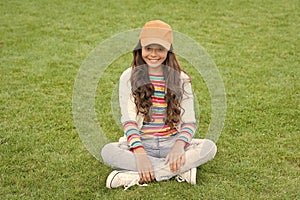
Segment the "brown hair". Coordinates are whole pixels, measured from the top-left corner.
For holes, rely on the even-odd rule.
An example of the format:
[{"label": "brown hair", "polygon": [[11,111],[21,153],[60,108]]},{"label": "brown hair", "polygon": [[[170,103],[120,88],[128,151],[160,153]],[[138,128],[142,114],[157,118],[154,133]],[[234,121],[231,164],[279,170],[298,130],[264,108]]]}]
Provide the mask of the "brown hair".
[{"label": "brown hair", "polygon": [[[181,67],[175,55],[172,46],[168,52],[167,57],[163,64],[163,75],[165,80],[165,84],[166,92],[165,98],[167,106],[165,117],[165,123],[173,128],[174,126],[179,124],[181,117],[181,108],[180,103],[182,99],[183,95],[183,88],[182,83],[180,79],[180,75],[182,71]],[[154,88],[149,78],[148,71],[148,66],[142,57],[142,47],[140,41],[133,51],[133,60],[131,64],[132,70],[130,81],[131,81],[132,91],[137,110],[137,114],[141,113],[145,116],[144,120],[148,122],[151,121],[151,109],[152,103],[151,98],[154,93]]]}]

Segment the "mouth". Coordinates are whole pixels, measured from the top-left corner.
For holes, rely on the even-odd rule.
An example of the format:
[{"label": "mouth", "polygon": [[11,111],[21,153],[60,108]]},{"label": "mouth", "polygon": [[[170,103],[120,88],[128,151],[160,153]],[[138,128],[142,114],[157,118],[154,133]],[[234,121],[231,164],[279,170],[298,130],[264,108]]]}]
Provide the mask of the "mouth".
[{"label": "mouth", "polygon": [[156,63],[160,61],[160,59],[147,59],[152,63]]}]

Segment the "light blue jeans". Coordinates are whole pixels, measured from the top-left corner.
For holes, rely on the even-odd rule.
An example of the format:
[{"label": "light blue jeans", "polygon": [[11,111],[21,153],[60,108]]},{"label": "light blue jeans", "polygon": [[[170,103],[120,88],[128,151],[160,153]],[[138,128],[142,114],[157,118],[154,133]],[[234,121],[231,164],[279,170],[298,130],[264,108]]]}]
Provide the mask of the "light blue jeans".
[{"label": "light blue jeans", "polygon": [[[168,137],[141,138],[142,143],[152,163],[156,180],[157,181],[167,180],[177,175],[170,171],[169,164],[165,165],[165,159],[176,140],[178,136],[172,136]],[[130,151],[126,141],[121,141],[117,142],[111,143],[105,145],[102,149],[101,153],[104,163],[113,168],[117,169],[133,171],[137,171],[136,163],[134,154]],[[182,166],[181,173],[187,171],[191,169],[199,166],[213,159],[217,151],[215,143],[210,140],[206,139],[192,139],[191,144],[185,150],[186,162],[184,166]]]}]

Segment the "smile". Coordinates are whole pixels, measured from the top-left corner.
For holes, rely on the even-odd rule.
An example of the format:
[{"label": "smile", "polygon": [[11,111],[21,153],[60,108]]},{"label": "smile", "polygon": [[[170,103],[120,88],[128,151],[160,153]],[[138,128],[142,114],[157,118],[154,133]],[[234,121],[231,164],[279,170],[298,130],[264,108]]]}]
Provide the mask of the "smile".
[{"label": "smile", "polygon": [[153,62],[157,62],[161,59],[148,59],[149,61]]}]

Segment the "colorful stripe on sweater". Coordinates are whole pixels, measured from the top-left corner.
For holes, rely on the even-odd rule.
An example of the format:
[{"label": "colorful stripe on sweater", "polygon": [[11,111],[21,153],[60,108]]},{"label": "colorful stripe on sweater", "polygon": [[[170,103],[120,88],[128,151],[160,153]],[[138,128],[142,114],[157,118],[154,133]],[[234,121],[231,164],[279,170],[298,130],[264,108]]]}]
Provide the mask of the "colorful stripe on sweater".
[{"label": "colorful stripe on sweater", "polygon": [[151,82],[154,87],[154,94],[152,95],[151,122],[143,122],[143,125],[140,131],[138,128],[138,124],[134,121],[129,121],[125,122],[123,126],[125,134],[127,138],[127,142],[131,149],[137,148],[139,147],[143,147],[140,136],[145,137],[164,137],[176,135],[178,134],[178,140],[182,140],[186,142],[186,143],[190,143],[195,133],[196,127],[195,123],[186,123],[182,124],[180,133],[179,134],[176,128],[172,128],[164,123],[166,110],[167,105],[165,99],[165,81],[163,75],[156,75],[150,74],[149,77]]},{"label": "colorful stripe on sweater", "polygon": [[181,126],[181,130],[178,136],[178,140],[182,140],[186,142],[186,143],[190,143],[192,139],[193,138],[196,131],[196,124],[194,123],[183,123]]},{"label": "colorful stripe on sweater", "polygon": [[165,83],[164,76],[162,75],[158,75],[150,74],[149,77],[152,84],[154,88],[154,93],[152,96],[151,118],[151,122],[144,122],[141,131],[141,135],[144,137],[154,137],[152,136],[164,137],[177,134],[177,130],[175,128],[171,130],[171,126],[165,125],[165,117],[166,109],[167,105],[165,99]]},{"label": "colorful stripe on sweater", "polygon": [[136,148],[141,147],[143,146],[140,139],[140,134],[138,128],[138,124],[134,121],[128,121],[123,124],[123,128],[127,139],[128,144],[132,150],[133,149]]}]

